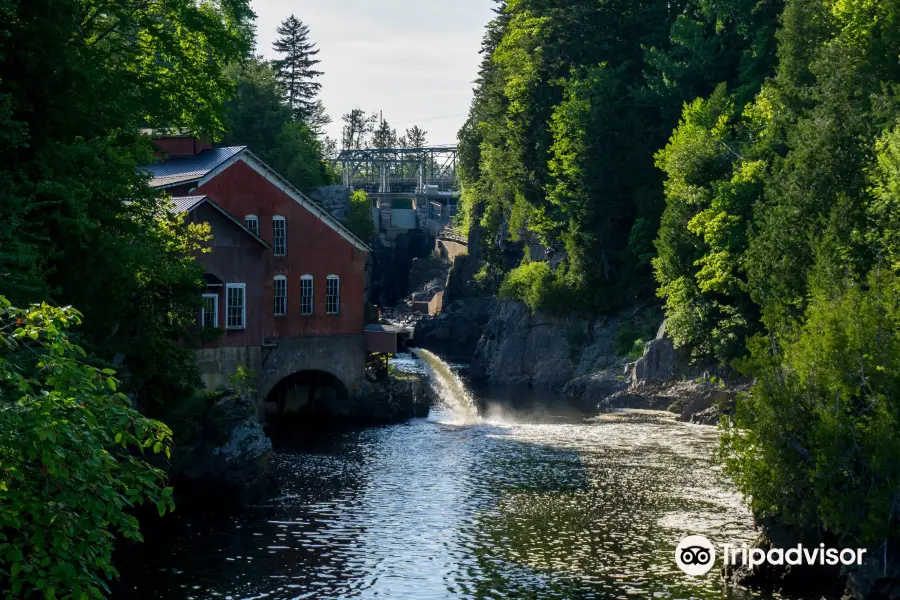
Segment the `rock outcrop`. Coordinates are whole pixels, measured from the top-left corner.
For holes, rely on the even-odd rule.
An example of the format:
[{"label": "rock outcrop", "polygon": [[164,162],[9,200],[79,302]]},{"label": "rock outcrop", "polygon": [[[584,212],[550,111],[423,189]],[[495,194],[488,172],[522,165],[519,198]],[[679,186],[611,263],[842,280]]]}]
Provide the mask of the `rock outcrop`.
[{"label": "rock outcrop", "polygon": [[579,397],[599,395],[601,388],[610,394],[620,386],[618,379],[624,361],[615,355],[614,341],[619,322],[619,317],[592,319],[575,316],[559,317],[540,312],[532,314],[526,306],[517,302],[501,302],[497,306],[486,326],[474,352],[473,373],[495,383],[547,387],[558,389],[568,388],[567,392]]},{"label": "rock outcrop", "polygon": [[718,424],[720,414],[732,412],[737,394],[748,391],[751,383],[724,368],[692,366],[688,357],[675,348],[663,321],[655,338],[646,344],[642,357],[624,367],[625,387],[603,401],[606,406],[638,406],[675,412],[681,421],[710,425]]},{"label": "rock outcrop", "polygon": [[422,377],[412,374],[403,374],[376,381],[365,380],[352,396],[347,403],[340,405],[340,413],[331,415],[335,420],[352,421],[361,421],[371,423],[396,423],[412,418],[427,416],[432,400],[430,387]]},{"label": "rock outcrop", "polygon": [[415,325],[414,343],[452,360],[470,361],[475,353],[476,347],[494,310],[495,301],[488,298],[471,298],[463,301],[457,301],[445,306],[439,315],[419,320]]},{"label": "rock outcrop", "polygon": [[317,188],[310,196],[311,198],[330,212],[341,222],[345,222],[349,215],[350,205],[350,190],[342,185],[333,185]]},{"label": "rock outcrop", "polygon": [[272,483],[268,460],[273,446],[261,426],[255,400],[249,396],[228,395],[218,400],[207,412],[203,420],[196,425],[189,442],[176,448],[172,458],[172,477],[190,486],[228,490],[226,495],[244,503],[253,502],[265,496]]}]

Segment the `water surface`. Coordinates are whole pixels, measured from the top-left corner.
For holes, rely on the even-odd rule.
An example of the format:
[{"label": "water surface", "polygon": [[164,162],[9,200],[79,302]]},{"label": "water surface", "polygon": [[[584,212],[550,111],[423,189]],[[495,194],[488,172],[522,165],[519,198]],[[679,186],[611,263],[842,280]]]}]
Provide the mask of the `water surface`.
[{"label": "water surface", "polygon": [[137,552],[123,554],[123,579],[115,598],[229,598],[233,599],[368,598],[412,599],[451,598],[692,598],[751,597],[724,588],[715,570],[703,578],[689,579],[673,564],[674,547],[683,535],[702,534],[719,544],[750,543],[755,536],[748,510],[711,462],[717,439],[716,429],[679,423],[664,413],[628,412],[591,419],[556,396],[486,391],[476,397],[482,413],[475,424],[458,425],[458,414],[436,409],[429,418],[392,426],[341,431],[289,432],[277,440],[273,464],[281,489],[277,498],[226,517],[178,513]]}]

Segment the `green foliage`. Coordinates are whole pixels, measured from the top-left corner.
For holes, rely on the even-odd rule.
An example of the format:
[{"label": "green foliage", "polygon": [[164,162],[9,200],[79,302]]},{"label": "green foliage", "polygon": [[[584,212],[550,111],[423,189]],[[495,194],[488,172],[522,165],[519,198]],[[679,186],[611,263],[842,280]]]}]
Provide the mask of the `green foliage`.
[{"label": "green foliage", "polygon": [[[676,345],[690,348],[695,358],[725,362],[743,353],[745,336],[758,324],[758,310],[749,297],[742,261],[748,245],[752,208],[761,195],[766,173],[764,160],[750,160],[748,144],[736,134],[734,102],[721,85],[708,100],[698,99],[685,107],[683,118],[666,147],[657,154],[657,164],[668,176],[665,184],[666,204],[657,239],[658,256],[652,260],[660,286],[657,293],[665,299],[670,333]],[[749,153],[742,160],[734,162],[739,152]]]},{"label": "green foliage", "polygon": [[758,380],[748,396],[738,403],[734,421],[726,423],[723,449],[727,471],[733,476],[755,510],[807,530],[825,529],[842,537],[849,544],[867,543],[874,545],[900,533],[896,511],[900,497],[900,408],[900,278],[877,269],[863,284],[851,284],[842,289],[815,289],[802,323],[773,334],[756,336],[750,345],[752,354],[743,366]]},{"label": "green foliage", "polygon": [[350,212],[347,224],[351,231],[363,240],[367,241],[376,236],[377,232],[372,215],[372,204],[364,190],[357,190],[350,196]]},{"label": "green foliage", "polygon": [[0,189],[6,220],[0,227],[0,291],[19,306],[41,301],[81,307],[87,323],[78,333],[90,351],[107,360],[122,354],[131,376],[125,382],[149,407],[173,399],[192,387],[196,375],[191,354],[179,344],[196,318],[203,275],[188,253],[202,238],[201,231],[165,217],[166,197],[146,187],[146,177],[138,167],[152,161],[151,144],[140,132],[141,127],[170,127],[217,136],[223,131],[223,104],[231,90],[222,68],[247,53],[250,10],[246,0],[200,3],[170,0],[149,3],[100,0],[36,0],[7,6],[0,46]]},{"label": "green foliage", "polygon": [[499,243],[509,233],[515,242],[521,229],[526,229],[548,247],[567,252],[566,282],[590,308],[606,310],[652,296],[653,243],[663,206],[662,180],[652,158],[675,127],[682,103],[712,92],[721,81],[735,88],[742,100],[751,96],[773,70],[775,59],[774,35],[781,6],[780,0],[748,0],[724,4],[693,0],[637,2],[618,0],[560,3],[541,0],[498,2],[497,15],[487,27],[482,46],[483,59],[470,115],[459,134],[464,223],[478,213],[486,258],[502,270],[509,261]]},{"label": "green foliage", "polygon": [[530,262],[510,271],[499,287],[498,296],[504,299],[520,301],[526,304],[532,312],[542,310],[554,313],[562,313],[576,306],[575,298],[572,291],[564,282],[560,270],[555,274],[545,262]]},{"label": "green foliage", "polygon": [[163,473],[140,458],[146,452],[168,454],[172,435],[167,426],[139,415],[125,395],[117,391],[119,382],[113,369],[101,369],[86,363],[86,351],[71,341],[68,328],[81,322],[81,314],[71,308],[57,308],[44,304],[18,310],[0,295],[0,432],[0,588],[7,599],[27,597],[62,598],[101,598],[108,590],[106,581],[118,575],[110,562],[114,536],[141,540],[137,520],[126,511],[147,501],[156,505],[161,515],[173,508],[171,488],[166,488]]},{"label": "green foliage", "polygon": [[255,393],[256,390],[253,386],[252,382],[256,378],[257,374],[243,365],[239,365],[234,373],[228,375],[229,385],[237,396],[247,396]]},{"label": "green foliage", "polygon": [[615,336],[614,346],[616,354],[621,357],[626,357],[632,360],[636,360],[642,356],[646,343],[655,338],[660,326],[662,319],[658,309],[649,309],[638,315],[625,319],[621,322]]},{"label": "green foliage", "polygon": [[315,80],[324,73],[315,69],[315,65],[321,62],[316,56],[319,52],[314,43],[309,41],[309,27],[292,14],[280,24],[277,30],[278,37],[273,44],[273,49],[283,57],[272,62],[276,75],[287,100],[287,106],[298,119],[309,124],[317,108],[316,96],[322,85]]},{"label": "green foliage", "polygon": [[322,186],[336,183],[337,175],[325,159],[326,150],[323,141],[312,128],[312,122],[295,119],[294,112],[286,102],[272,66],[258,59],[247,59],[238,64],[232,65],[228,71],[230,80],[235,87],[235,96],[227,103],[227,112],[231,130],[225,137],[225,142],[234,145],[246,145],[264,161],[285,177],[300,190],[309,193]]}]

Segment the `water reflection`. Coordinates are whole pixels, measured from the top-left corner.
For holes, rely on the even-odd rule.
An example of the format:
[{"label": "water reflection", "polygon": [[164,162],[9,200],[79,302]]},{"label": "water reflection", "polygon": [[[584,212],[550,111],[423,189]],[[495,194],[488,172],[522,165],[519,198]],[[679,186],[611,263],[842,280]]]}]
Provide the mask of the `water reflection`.
[{"label": "water reflection", "polygon": [[672,556],[678,540],[687,533],[704,534],[717,544],[749,542],[753,536],[750,515],[710,461],[717,435],[714,429],[677,423],[667,414],[633,412],[592,420],[557,397],[528,395],[519,390],[506,400],[496,391],[477,391],[481,422],[469,428],[446,424],[441,414],[396,426],[333,432],[302,432],[277,440],[274,466],[283,490],[276,499],[220,521],[202,515],[182,516],[124,565],[124,582],[115,598],[392,598],[718,598],[727,594],[715,573],[692,581],[676,569]]}]

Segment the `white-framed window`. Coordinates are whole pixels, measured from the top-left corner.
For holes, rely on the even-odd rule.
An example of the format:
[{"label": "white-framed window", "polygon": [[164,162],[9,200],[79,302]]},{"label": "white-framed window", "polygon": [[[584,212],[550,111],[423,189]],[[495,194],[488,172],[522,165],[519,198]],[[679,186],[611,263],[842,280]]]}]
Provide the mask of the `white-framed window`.
[{"label": "white-framed window", "polygon": [[287,314],[287,280],[285,276],[278,275],[274,279],[274,316],[283,316]]},{"label": "white-framed window", "polygon": [[302,275],[300,281],[301,316],[308,316],[313,315],[314,309],[314,280],[312,275]]},{"label": "white-framed window", "polygon": [[339,314],[340,310],[340,278],[336,275],[328,275],[326,281],[326,310],[327,314]]},{"label": "white-framed window", "polygon": [[275,256],[286,256],[286,220],[284,216],[273,216],[273,248]]},{"label": "white-framed window", "polygon": [[214,328],[218,327],[218,294],[203,294],[202,298],[203,302],[201,310],[201,327],[206,328]]},{"label": "white-framed window", "polygon": [[259,219],[257,215],[246,215],[245,220],[245,224],[246,228],[258,236],[259,234]]},{"label": "white-framed window", "polygon": [[226,325],[227,329],[243,329],[247,326],[245,320],[246,314],[246,284],[242,283],[228,283],[226,286]]}]

